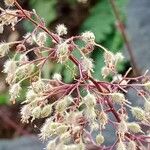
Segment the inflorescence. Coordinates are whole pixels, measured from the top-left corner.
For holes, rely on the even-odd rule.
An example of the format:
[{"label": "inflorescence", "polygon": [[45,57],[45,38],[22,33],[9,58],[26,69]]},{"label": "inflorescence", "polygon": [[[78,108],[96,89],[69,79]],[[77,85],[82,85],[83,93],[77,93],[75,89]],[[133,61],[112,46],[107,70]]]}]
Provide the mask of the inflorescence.
[{"label": "inflorescence", "polygon": [[[89,31],[85,32],[80,35],[68,38],[64,38],[67,33],[67,27],[63,24],[57,25],[55,33],[52,32],[47,29],[42,19],[33,11],[23,10],[16,0],[4,0],[7,9],[0,8],[1,12],[0,19],[0,32],[2,35],[5,26],[11,26],[12,30],[15,30],[15,25],[22,20],[29,20],[35,27],[34,31],[23,36],[22,40],[11,42],[0,42],[0,56],[3,57],[8,55],[12,47],[16,47],[16,52],[12,59],[11,57],[5,62],[3,71],[6,75],[6,81],[10,86],[10,100],[13,104],[19,96],[22,89],[23,82],[27,80],[29,84],[27,88],[26,99],[21,110],[21,121],[24,123],[29,123],[34,121],[35,119],[46,118],[45,122],[41,128],[41,132],[39,135],[41,139],[49,141],[46,147],[47,150],[86,150],[88,143],[104,150],[111,150],[114,148],[117,150],[133,150],[146,148],[148,146],[149,138],[147,131],[143,130],[142,127],[145,126],[149,129],[150,119],[150,82],[148,76],[145,74],[141,76],[132,78],[127,77],[130,70],[130,68],[124,76],[119,75],[117,71],[117,64],[125,59],[120,52],[115,54],[95,42],[95,35]],[[45,64],[50,61],[64,65],[68,60],[75,64],[76,72],[73,83],[67,83],[63,82],[63,78],[60,73],[55,73],[51,79],[43,78],[43,71]],[[101,73],[104,79],[110,75],[114,77],[112,82],[100,81],[93,78],[92,74],[94,71],[94,61],[89,57],[95,46],[104,51],[104,60],[105,66],[102,68]],[[143,98],[144,107],[134,106],[126,96],[126,93],[131,89],[135,90],[139,96]],[[104,131],[107,130],[107,125],[112,125],[116,132],[116,141],[113,145],[105,146],[107,139],[105,138]],[[28,59],[28,55],[32,51],[36,57],[32,60]],[[75,50],[79,51],[81,57],[77,58],[73,53]],[[80,46],[76,44],[77,39],[83,42],[84,46]],[[134,117],[134,121],[129,121],[129,112]],[[52,46],[47,45],[47,39],[50,38],[52,42]],[[13,5],[17,9],[11,9]],[[115,117],[111,118],[110,113]],[[97,134],[94,137],[95,130]]]}]

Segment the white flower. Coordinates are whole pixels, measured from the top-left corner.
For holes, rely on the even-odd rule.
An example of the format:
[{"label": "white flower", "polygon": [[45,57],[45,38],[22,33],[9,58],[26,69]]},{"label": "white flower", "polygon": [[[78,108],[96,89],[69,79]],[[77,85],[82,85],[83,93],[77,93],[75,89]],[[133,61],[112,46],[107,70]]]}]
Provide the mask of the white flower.
[{"label": "white flower", "polygon": [[14,83],[16,84],[13,84],[10,88],[9,92],[11,97],[10,100],[14,101],[19,95],[20,93],[21,87],[19,83]]},{"label": "white flower", "polygon": [[16,71],[17,65],[16,66],[16,61],[11,60],[7,60],[4,65],[4,70],[3,71],[4,73],[8,73],[12,74]]},{"label": "white flower", "polygon": [[88,93],[84,98],[83,100],[86,106],[92,108],[90,107],[94,107],[96,104],[96,99],[94,95],[89,93],[88,91]]},{"label": "white flower", "polygon": [[95,36],[93,32],[88,31],[83,33],[82,32],[82,36],[81,34],[83,41],[84,41],[88,43],[89,42],[94,43],[95,39]]},{"label": "white flower", "polygon": [[67,29],[64,24],[59,24],[58,26],[57,24],[56,31],[59,36],[66,35],[67,33]]},{"label": "white flower", "polygon": [[124,55],[123,57],[122,53],[119,52],[115,54],[115,58],[116,62],[119,62],[123,60],[124,59]]},{"label": "white flower", "polygon": [[93,64],[93,60],[90,58],[84,57],[86,58],[83,58],[81,63],[82,65],[83,71],[87,71],[89,75],[91,71],[92,73],[93,71],[94,65]]},{"label": "white flower", "polygon": [[6,43],[2,42],[1,44],[0,42],[0,56],[4,57],[7,53],[8,55],[9,50],[10,46],[9,48],[9,43]]},{"label": "white flower", "polygon": [[36,43],[40,46],[44,46],[45,43],[47,39],[46,33],[44,32],[40,32],[37,36]]},{"label": "white flower", "polygon": [[31,109],[30,105],[24,105],[21,109],[21,113],[20,111],[21,117],[21,121],[24,123],[28,123],[31,116]]},{"label": "white flower", "polygon": [[53,75],[53,79],[56,80],[61,81],[62,80],[62,76],[58,73],[56,73]]},{"label": "white flower", "polygon": [[118,124],[118,129],[117,129],[119,134],[123,135],[124,137],[124,134],[128,131],[127,124],[124,120],[120,120],[122,121]]},{"label": "white flower", "polygon": [[112,93],[111,95],[112,101],[118,104],[122,104],[126,102],[127,102],[127,101],[124,96],[124,94],[116,92],[117,93]]},{"label": "white flower", "polygon": [[52,112],[52,105],[48,104],[42,108],[41,113],[41,117],[44,118],[49,116]]}]

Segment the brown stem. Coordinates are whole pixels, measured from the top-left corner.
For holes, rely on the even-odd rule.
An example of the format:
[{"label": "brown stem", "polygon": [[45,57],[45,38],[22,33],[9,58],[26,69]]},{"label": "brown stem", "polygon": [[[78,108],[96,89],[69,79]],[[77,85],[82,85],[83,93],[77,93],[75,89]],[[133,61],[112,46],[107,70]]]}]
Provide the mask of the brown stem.
[{"label": "brown stem", "polygon": [[135,75],[138,76],[136,75],[140,75],[140,72],[137,64],[135,60],[134,53],[133,55],[133,50],[129,41],[128,38],[123,22],[121,21],[120,12],[115,2],[115,0],[109,0],[113,11],[117,21],[121,34],[126,46],[128,52],[130,57],[131,64],[134,69],[134,71],[133,69]]}]

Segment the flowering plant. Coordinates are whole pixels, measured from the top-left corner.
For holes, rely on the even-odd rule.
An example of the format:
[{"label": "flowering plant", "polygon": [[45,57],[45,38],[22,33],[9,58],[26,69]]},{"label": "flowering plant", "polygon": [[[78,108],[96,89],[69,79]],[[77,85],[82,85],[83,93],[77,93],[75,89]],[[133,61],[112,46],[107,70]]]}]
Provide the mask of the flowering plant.
[{"label": "flowering plant", "polygon": [[[1,12],[0,19],[0,33],[3,33],[4,27],[10,25],[13,31],[15,29],[15,25],[25,19],[31,22],[35,27],[31,33],[27,33],[21,41],[7,42],[2,42],[0,45],[0,53],[1,57],[7,56],[12,46],[16,46],[16,52],[13,58],[9,59],[5,62],[3,72],[7,74],[6,81],[10,86],[10,100],[13,104],[19,96],[20,92],[22,89],[22,82],[27,79],[29,82],[28,90],[26,94],[26,100],[22,103],[24,104],[21,110],[21,122],[28,123],[40,118],[47,118],[41,129],[40,138],[49,141],[46,147],[47,150],[57,149],[70,150],[83,150],[88,149],[87,145],[90,144],[95,146],[99,149],[106,150],[113,150],[111,149],[124,150],[149,149],[149,139],[150,137],[147,132],[142,130],[142,126],[150,127],[149,122],[150,124],[150,82],[146,71],[144,75],[132,78],[127,77],[132,68],[128,70],[124,76],[119,75],[117,71],[117,64],[124,59],[121,53],[114,54],[101,45],[96,43],[94,34],[89,31],[85,32],[80,35],[71,37],[67,39],[63,36],[67,34],[67,28],[62,24],[57,26],[55,34],[47,29],[43,20],[38,15],[35,10],[29,11],[23,9],[16,0],[5,0],[4,2],[9,9],[7,9],[0,8]],[[62,76],[56,72],[51,80],[43,78],[43,66],[49,61],[53,61],[57,63],[63,64],[67,61],[73,62],[76,68],[76,73],[74,76],[74,81],[68,84],[63,82]],[[93,61],[89,56],[96,46],[100,49],[104,51],[104,57],[105,65],[102,69],[101,72],[104,79],[109,75],[115,76],[112,82],[100,81],[93,78],[92,74],[94,66]],[[136,91],[139,96],[143,98],[144,103],[144,107],[133,106],[129,99],[126,98],[126,94],[130,88]],[[116,137],[114,144],[112,145],[105,146],[107,140],[103,134],[109,124],[115,129]],[[32,61],[28,57],[28,53],[32,51],[36,56]],[[129,123],[129,116],[128,107],[135,120]],[[74,50],[78,50],[82,58],[78,58],[73,54]],[[46,42],[48,38],[52,39],[52,46],[48,46]],[[79,40],[83,42],[84,46],[80,47],[75,41]],[[97,132],[96,137],[92,136],[95,131]],[[10,9],[13,5],[17,9]],[[32,48],[28,48],[29,44]],[[109,115],[111,113],[113,117]]]}]

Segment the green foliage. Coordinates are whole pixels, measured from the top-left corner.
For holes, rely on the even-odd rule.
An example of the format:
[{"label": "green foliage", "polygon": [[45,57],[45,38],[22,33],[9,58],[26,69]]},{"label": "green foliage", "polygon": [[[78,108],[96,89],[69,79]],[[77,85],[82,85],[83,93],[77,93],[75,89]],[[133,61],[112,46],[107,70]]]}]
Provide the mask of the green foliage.
[{"label": "green foliage", "polygon": [[48,24],[53,21],[56,17],[56,11],[55,6],[57,2],[56,0],[30,0],[29,3],[31,7],[35,9],[42,18],[44,18],[45,22]]}]

